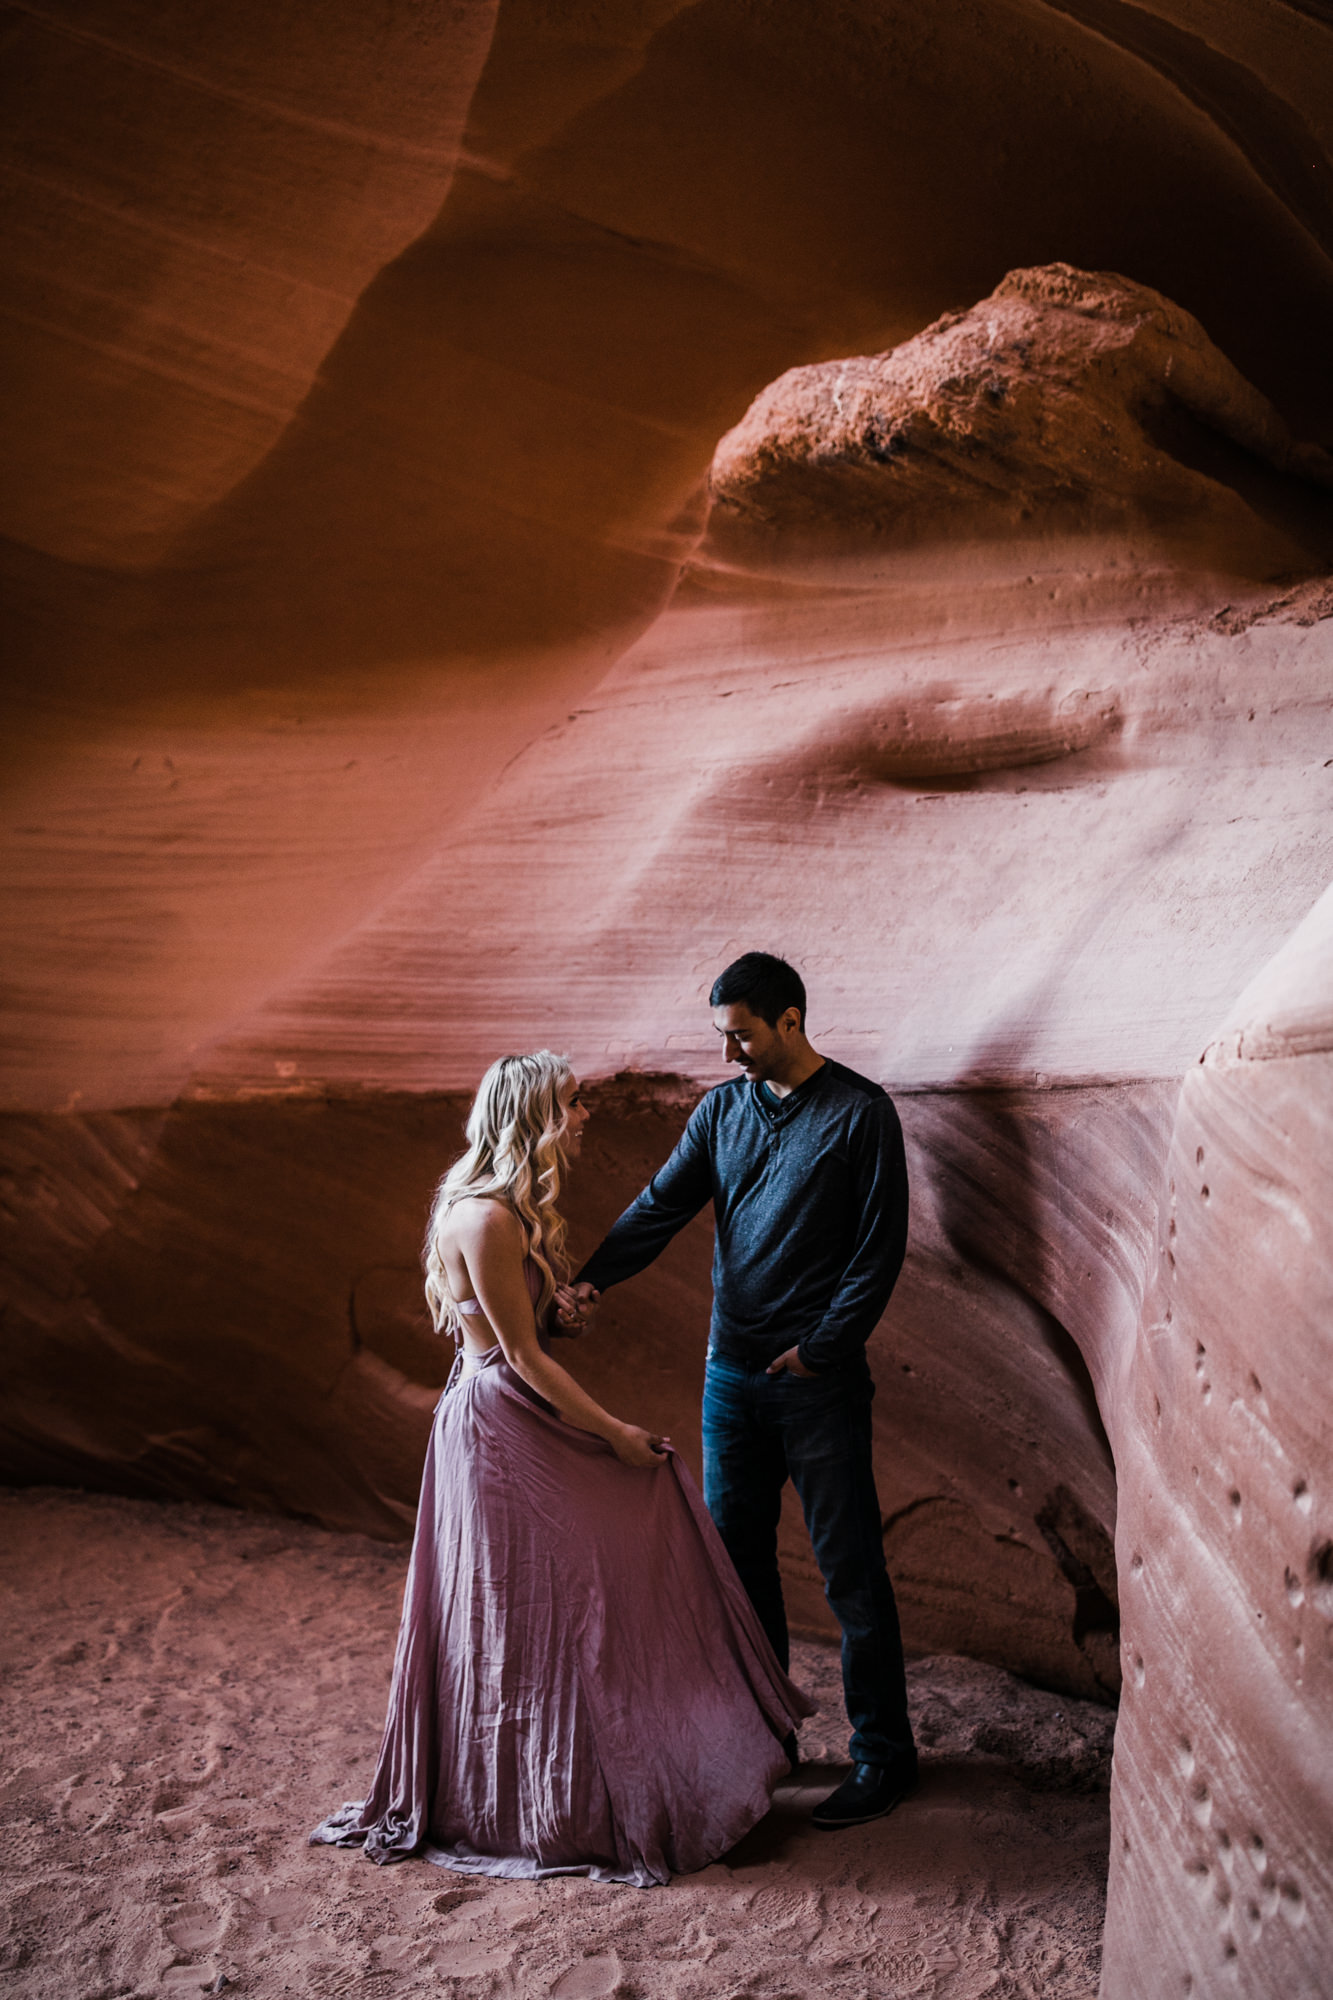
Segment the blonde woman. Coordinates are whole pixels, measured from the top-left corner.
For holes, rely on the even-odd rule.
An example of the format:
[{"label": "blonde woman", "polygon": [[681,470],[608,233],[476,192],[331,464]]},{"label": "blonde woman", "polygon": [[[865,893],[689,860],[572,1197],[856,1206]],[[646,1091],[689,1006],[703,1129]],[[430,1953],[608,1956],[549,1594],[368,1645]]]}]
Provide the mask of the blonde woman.
[{"label": "blonde woman", "polygon": [[427,1455],[382,1747],[369,1797],[322,1822],[311,1841],[362,1844],[376,1862],[420,1854],[454,1870],[527,1878],[565,1872],[648,1886],[716,1860],[762,1817],[788,1764],[783,1741],[812,1707],[782,1672],[691,1479],[664,1438],[608,1414],[549,1353],[549,1332],[577,1325],[583,1309],[566,1286],[565,1230],[557,1206],[564,1168],[578,1153],[589,1114],[567,1061],[543,1051],[500,1059],[483,1077],[467,1125],[468,1149],[439,1185],[425,1245],[426,1293],[436,1326],[458,1342],[456,1370],[438,1407]]}]

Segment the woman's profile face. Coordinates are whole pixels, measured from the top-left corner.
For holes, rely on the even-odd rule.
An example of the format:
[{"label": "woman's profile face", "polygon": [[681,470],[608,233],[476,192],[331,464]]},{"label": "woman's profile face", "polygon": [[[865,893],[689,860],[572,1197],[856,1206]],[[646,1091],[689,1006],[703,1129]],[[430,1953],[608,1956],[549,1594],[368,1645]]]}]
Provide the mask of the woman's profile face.
[{"label": "woman's profile face", "polygon": [[581,1147],[583,1132],[590,1115],[589,1109],[583,1100],[580,1084],[576,1078],[571,1077],[561,1088],[560,1099],[563,1116],[561,1139],[567,1157],[577,1157]]}]

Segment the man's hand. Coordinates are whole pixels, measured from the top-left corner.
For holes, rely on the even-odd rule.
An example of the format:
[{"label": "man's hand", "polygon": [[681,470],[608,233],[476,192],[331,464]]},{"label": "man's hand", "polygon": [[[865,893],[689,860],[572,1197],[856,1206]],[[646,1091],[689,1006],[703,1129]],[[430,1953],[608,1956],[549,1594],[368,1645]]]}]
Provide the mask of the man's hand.
[{"label": "man's hand", "polygon": [[803,1379],[813,1379],[815,1372],[807,1368],[800,1359],[797,1346],[793,1346],[778,1357],[768,1368],[766,1372],[769,1376],[789,1372]]},{"label": "man's hand", "polygon": [[591,1284],[583,1282],[573,1286],[559,1285],[555,1294],[555,1315],[560,1332],[568,1337],[576,1337],[592,1329],[601,1295]]}]

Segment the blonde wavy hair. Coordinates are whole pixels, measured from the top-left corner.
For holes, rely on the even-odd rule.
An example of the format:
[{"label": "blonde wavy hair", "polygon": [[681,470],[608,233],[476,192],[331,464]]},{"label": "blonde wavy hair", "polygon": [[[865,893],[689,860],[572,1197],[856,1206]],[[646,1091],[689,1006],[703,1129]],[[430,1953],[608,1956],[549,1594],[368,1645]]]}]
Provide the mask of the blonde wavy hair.
[{"label": "blonde wavy hair", "polygon": [[512,1205],[525,1231],[528,1253],[541,1275],[542,1287],[536,1308],[540,1317],[568,1272],[565,1251],[566,1226],[556,1207],[564,1163],[561,1143],[567,1123],[560,1092],[574,1075],[567,1058],[545,1049],[529,1054],[504,1056],[491,1065],[481,1080],[466,1125],[467,1150],[447,1172],[436,1190],[423,1250],[426,1298],[436,1331],[461,1336],[462,1321],[450,1289],[441,1247],[442,1232],[452,1205],[472,1196],[502,1197]]}]

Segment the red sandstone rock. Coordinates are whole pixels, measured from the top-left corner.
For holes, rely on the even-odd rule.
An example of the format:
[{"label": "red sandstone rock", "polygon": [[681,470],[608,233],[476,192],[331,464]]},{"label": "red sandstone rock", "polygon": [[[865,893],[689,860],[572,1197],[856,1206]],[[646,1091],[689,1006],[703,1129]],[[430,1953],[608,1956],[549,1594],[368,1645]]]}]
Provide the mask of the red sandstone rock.
[{"label": "red sandstone rock", "polygon": [[[502,1042],[567,1040],[585,1069],[714,1074],[699,1004],[717,962],[745,942],[786,947],[812,971],[818,1041],[902,1094],[919,1190],[912,1261],[877,1345],[881,1473],[911,1631],[1085,1690],[1108,1686],[1113,1444],[1124,1538],[1142,1533],[1144,1596],[1121,1561],[1132,1648],[1105,1990],[1117,2000],[1225,1990],[1290,2000],[1328,1956],[1328,1794],[1316,1762],[1328,1677],[1320,1478],[1329,1461],[1316,1171],[1327,1149],[1322,1001],[1273,987],[1226,1011],[1327,883],[1328,586],[1272,574],[1310,568],[1328,517],[1292,436],[1328,436],[1327,34],[1308,11],[1097,6],[817,12],[501,10],[479,90],[469,93],[491,13],[451,14],[426,60],[372,10],[310,49],[294,16],[208,26],[86,11],[20,21],[30,113],[13,126],[14,265],[29,291],[10,320],[9,513],[22,699],[5,737],[18,971],[8,1050],[11,1158],[6,1448],[12,1473],[201,1492],[401,1533],[439,1359],[412,1304],[414,1237],[465,1086]],[[698,1230],[578,1362],[596,1385],[690,1419],[707,1285]],[[1222,1164],[1181,1235],[1177,1349],[1142,1311],[1179,1076],[1188,1068],[1172,1170],[1179,1190],[1200,1144]],[[591,1234],[670,1138],[672,1112],[652,1092],[621,1104],[575,1220]],[[690,503],[718,434],[740,423],[716,470],[723,508],[669,612],[606,674],[664,601],[700,527]],[[828,400],[746,404],[793,363],[856,390],[855,426]],[[798,1611],[820,1607],[793,1523],[783,1541]],[[900,342],[897,361],[820,359]],[[467,168],[450,180],[468,95]],[[1198,1387],[1189,1340],[1219,1362]]]},{"label": "red sandstone rock", "polygon": [[[1242,454],[1280,472],[1333,488],[1333,457],[1293,439],[1277,412],[1224,358],[1193,319],[1146,286],[1058,265],[1010,273],[992,295],[966,313],[952,313],[888,353],[792,370],[767,389],[717,448],[710,477],[710,541],[721,556],[752,566],[769,538],[778,537],[788,567],[795,542],[851,547],[1010,536],[1146,533],[1163,541],[1210,540],[1248,563],[1301,559],[1299,489],[1286,494],[1287,532],[1263,530],[1283,495],[1266,490]],[[1311,546],[1327,550],[1333,509],[1308,507]]]},{"label": "red sandstone rock", "polygon": [[279,0],[232,0],[224,15],[123,0],[58,0],[13,16],[5,45],[9,100],[0,159],[6,299],[0,325],[6,471],[0,534],[76,564],[142,565],[162,558],[174,535],[251,471],[290,423],[367,283],[429,223],[448,189],[470,100],[488,51],[495,0],[470,0],[424,16],[386,7],[311,10]]},{"label": "red sandstone rock", "polygon": [[[989,293],[1002,273],[1051,258],[1124,270],[1175,298],[1306,435],[1333,420],[1321,329],[1333,322],[1327,204],[1314,160],[1327,122],[1326,33],[1312,18],[1230,4],[1210,10],[1206,38],[1172,12],[956,6],[757,14],[724,6],[502,8],[467,116],[464,171],[453,174],[461,104],[491,24],[489,9],[450,11],[421,42],[393,11],[324,12],[316,47],[299,11],[249,8],[189,20],[118,0],[24,17],[9,59],[20,103],[5,160],[12,199],[10,381],[30,388],[7,399],[10,545],[0,549],[20,619],[7,647],[26,698],[6,723],[3,752],[21,776],[6,837],[22,956],[7,1101],[20,1107],[168,1102],[217,1035],[336,945],[418,866],[521,744],[573,706],[665,599],[696,523],[687,508],[718,438],[769,381],[798,362],[881,349]],[[86,565],[145,561],[170,536],[168,560],[126,581]]]},{"label": "red sandstone rock", "polygon": [[[90,1298],[14,1380],[16,1407],[34,1408],[53,1354],[77,1355],[97,1326],[100,1427],[58,1447],[27,1419],[10,1449],[29,1475],[85,1476],[112,1459],[129,1485],[296,1506],[388,1533],[409,1517],[422,1426],[443,1365],[416,1298],[415,1243],[430,1183],[454,1142],[459,1106],[435,1098],[441,1083],[461,1090],[501,1045],[554,1039],[594,1075],[635,1062],[708,1080],[717,1072],[703,1005],[708,980],[760,908],[782,911],[781,943],[810,968],[819,1044],[902,1089],[918,1196],[911,1263],[878,1349],[885,1513],[913,1641],[965,1647],[1083,1692],[1114,1686],[1111,1471],[1102,1425],[1136,1307],[1120,1266],[1155,1192],[1176,1083],[1208,1020],[1320,887],[1327,854],[1313,834],[1323,781],[1306,748],[1326,701],[1326,634],[1293,602],[1265,621],[1252,585],[1243,631],[1184,615],[1190,602],[1217,603],[1218,580],[1145,563],[1133,541],[1083,539],[1074,573],[961,554],[943,572],[928,553],[881,573],[857,560],[794,596],[700,560],[674,606],[585,709],[522,756],[467,830],[309,982],[276,996],[214,1054],[158,1139],[138,1187],[86,1191],[106,1220],[79,1263]],[[609,1399],[660,1397],[672,1435],[689,1439],[707,1300],[707,1242],[697,1230],[668,1271],[610,1302],[608,1335],[575,1360]],[[611,1110],[572,1197],[588,1242],[671,1144],[670,1099],[643,1088]],[[272,1433],[247,1416],[254,1382],[200,1361],[186,1392],[178,1347],[188,1325],[223,1357],[239,1336],[263,1380]],[[827,1614],[795,1519],[783,1532],[797,1615],[814,1625]],[[63,1208],[86,1172],[55,1127],[34,1141]],[[1236,873],[1256,843],[1283,852],[1282,883],[1236,900]],[[251,1249],[259,1191],[281,1203],[280,1257],[256,1265]],[[321,1410],[316,1459],[281,1442],[292,1403]],[[324,1093],[374,1084],[428,1097],[325,1109]],[[209,1215],[209,1244],[176,1278],[172,1246]],[[143,1382],[114,1355],[127,1338],[154,1358]],[[1123,620],[1148,605],[1155,621],[1127,646]],[[1246,706],[1257,680],[1271,687],[1259,728]],[[1051,308],[1044,353],[1070,316]],[[373,1157],[377,1200],[360,1194]]]},{"label": "red sandstone rock", "polygon": [[1333,901],[1327,895],[1234,1008],[1223,1031],[1184,1081],[1167,1168],[1154,1268],[1111,1422],[1119,1473],[1119,1532],[1126,1682],[1117,1740],[1105,1998],[1119,2000],[1173,1990],[1316,1995],[1326,1986],[1333,1856],[1333,1537],[1328,1384],[1333,1307],[1329,1164],[1333,1156]]}]

